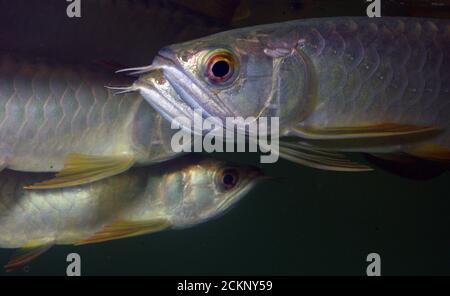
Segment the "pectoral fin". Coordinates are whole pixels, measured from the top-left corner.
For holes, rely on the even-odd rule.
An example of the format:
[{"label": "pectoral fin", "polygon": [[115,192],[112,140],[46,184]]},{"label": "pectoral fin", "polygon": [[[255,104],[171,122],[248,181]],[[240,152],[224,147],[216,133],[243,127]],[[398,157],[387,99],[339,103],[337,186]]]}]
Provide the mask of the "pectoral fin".
[{"label": "pectoral fin", "polygon": [[357,139],[396,137],[414,135],[420,135],[439,131],[438,128],[431,126],[422,127],[413,125],[406,125],[391,123],[384,123],[384,124],[350,127],[334,127],[316,128],[312,127],[296,128],[294,133],[298,136],[304,139],[315,140],[334,140]]},{"label": "pectoral fin", "polygon": [[279,153],[281,157],[290,161],[310,167],[324,170],[337,171],[357,172],[364,171],[369,171],[373,170],[369,166],[351,161],[342,154],[318,150],[298,143],[291,143],[284,141],[280,141]]},{"label": "pectoral fin", "polygon": [[149,221],[117,221],[111,224],[104,226],[104,228],[96,233],[92,236],[85,240],[75,243],[79,245],[97,243],[118,239],[136,236],[145,234],[155,232],[166,229],[171,226],[170,222],[166,219],[160,218],[162,219],[156,219]]},{"label": "pectoral fin", "polygon": [[92,156],[80,154],[69,154],[64,165],[64,169],[60,172],[52,179],[30,185],[25,187],[27,189],[47,189],[69,187],[89,183],[115,175],[128,170],[134,163],[133,157],[127,156]]},{"label": "pectoral fin", "polygon": [[51,248],[52,244],[47,244],[34,246],[33,244],[28,244],[16,251],[16,253],[12,256],[10,260],[4,267],[6,272],[10,272],[18,269],[24,266],[44,253]]}]

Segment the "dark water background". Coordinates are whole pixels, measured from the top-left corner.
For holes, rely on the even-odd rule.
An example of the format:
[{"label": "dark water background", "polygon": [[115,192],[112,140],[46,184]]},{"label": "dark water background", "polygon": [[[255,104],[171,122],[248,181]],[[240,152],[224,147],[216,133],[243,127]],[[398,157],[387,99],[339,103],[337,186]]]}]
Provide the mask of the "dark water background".
[{"label": "dark water background", "polygon": [[[417,275],[450,274],[450,174],[445,174],[430,181],[412,181],[380,171],[354,174],[317,171],[281,160],[275,165],[266,165],[262,168],[269,174],[281,178],[259,185],[235,207],[219,219],[183,231],[170,231],[94,245],[75,247],[58,245],[21,270],[11,273],[18,275],[65,275],[67,253],[76,252],[82,256],[82,275],[339,275],[364,275],[367,267],[366,256],[373,251],[381,255],[382,275]],[[87,62],[99,59],[113,60],[125,65],[137,65],[148,64],[158,49],[164,45],[194,38],[229,28],[301,18],[326,16],[365,15],[367,2],[358,0],[337,1],[247,0],[247,16],[233,22],[225,17],[218,18],[181,5],[183,1],[132,1],[82,0],[82,18],[69,20],[64,12],[69,2],[62,0],[0,0],[0,49],[24,52],[33,55],[47,55],[57,59],[73,62]],[[382,1],[382,15],[403,15],[449,17],[448,6],[431,6],[431,1]],[[256,155],[223,155],[216,156],[242,162],[258,163]],[[13,251],[1,249],[0,263],[6,263]]]}]

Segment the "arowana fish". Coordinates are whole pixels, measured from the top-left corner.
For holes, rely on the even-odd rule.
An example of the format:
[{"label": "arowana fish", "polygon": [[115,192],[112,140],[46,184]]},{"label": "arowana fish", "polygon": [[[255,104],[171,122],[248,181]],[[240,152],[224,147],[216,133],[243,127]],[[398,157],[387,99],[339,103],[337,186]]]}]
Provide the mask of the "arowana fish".
[{"label": "arowana fish", "polygon": [[192,226],[218,216],[228,209],[249,191],[264,176],[258,169],[248,166],[236,166],[220,161],[190,156],[148,167],[134,168],[118,175],[95,182],[68,188],[44,190],[26,190],[22,187],[31,181],[36,182],[46,178],[41,174],[7,171],[0,172],[0,248],[23,248],[6,267],[7,270],[15,269],[25,264],[55,244],[84,244],[95,243],[145,234],[171,228],[176,229]]},{"label": "arowana fish", "polygon": [[238,29],[163,48],[150,66],[128,69],[141,76],[128,90],[138,91],[165,117],[170,120],[179,116],[191,116],[193,109],[201,108],[204,117],[215,116],[225,122],[226,117],[280,117],[280,136],[295,140],[280,142],[280,156],[315,168],[350,171],[371,169],[369,167],[345,160],[342,152],[366,153],[387,161],[409,163],[421,160],[447,165],[450,160],[450,23],[447,19],[341,17],[300,20]]},{"label": "arowana fish", "polygon": [[45,188],[71,186],[93,181],[125,171],[133,165],[145,165],[162,161],[171,158],[175,155],[170,146],[170,142],[172,131],[170,127],[139,94],[115,95],[103,86],[113,83],[120,84],[127,83],[128,79],[118,77],[110,70],[94,69],[79,66],[59,64],[51,61],[8,54],[0,54],[0,168],[7,168],[20,171],[41,172],[60,172],[56,178],[29,188]]}]

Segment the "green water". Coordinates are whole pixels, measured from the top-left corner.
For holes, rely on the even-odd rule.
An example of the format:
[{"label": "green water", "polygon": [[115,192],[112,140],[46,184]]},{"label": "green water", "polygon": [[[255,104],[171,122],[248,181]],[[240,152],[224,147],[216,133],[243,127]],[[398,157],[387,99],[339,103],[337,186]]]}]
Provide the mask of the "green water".
[{"label": "green water", "polygon": [[[190,229],[175,231],[167,231],[145,236],[80,247],[56,246],[23,269],[12,273],[16,275],[65,275],[67,264],[66,255],[75,252],[81,255],[81,271],[83,275],[329,275],[365,275],[367,266],[366,257],[369,253],[375,252],[381,255],[381,274],[386,275],[415,275],[450,274],[450,201],[449,190],[450,174],[445,174],[430,181],[412,181],[379,171],[364,173],[339,173],[314,170],[280,160],[277,164],[262,166],[266,173],[280,178],[261,184],[225,215],[217,219]],[[361,15],[365,13],[365,1],[279,1],[269,10],[269,1],[249,1],[252,14],[248,21],[239,21],[238,26],[303,17],[342,15]],[[257,155],[218,155],[242,162],[257,163]],[[13,251],[0,249],[0,263],[6,263]],[[406,14],[401,8],[391,7],[391,13]]]}]

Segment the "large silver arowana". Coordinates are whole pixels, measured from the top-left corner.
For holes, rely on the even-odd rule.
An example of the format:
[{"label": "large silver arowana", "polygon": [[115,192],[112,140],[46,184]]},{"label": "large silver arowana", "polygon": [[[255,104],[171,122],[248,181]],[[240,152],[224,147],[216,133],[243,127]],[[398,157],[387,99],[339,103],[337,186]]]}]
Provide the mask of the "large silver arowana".
[{"label": "large silver arowana", "polygon": [[281,142],[280,156],[317,168],[340,170],[356,170],[365,168],[343,160],[339,152],[364,152],[395,161],[402,157],[424,159],[447,164],[450,160],[450,24],[449,20],[387,17],[378,18],[356,17],[338,17],[303,20],[238,29],[167,47],[161,50],[151,66],[133,69],[141,75],[129,90],[137,90],[164,116],[170,120],[179,116],[192,117],[193,109],[201,109],[204,116],[214,116],[223,120],[227,117],[245,117],[278,116],[280,120],[280,135],[288,137],[295,142]]}]

